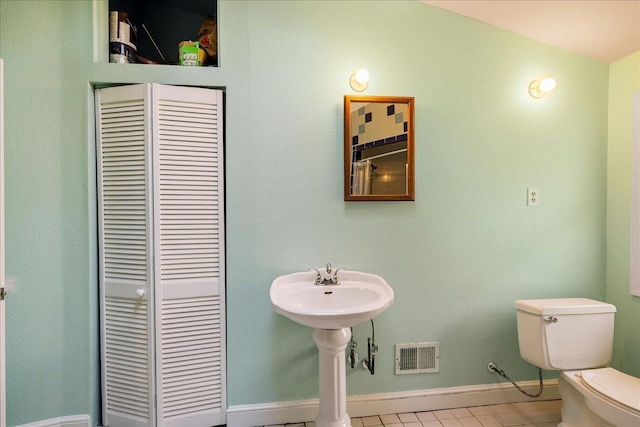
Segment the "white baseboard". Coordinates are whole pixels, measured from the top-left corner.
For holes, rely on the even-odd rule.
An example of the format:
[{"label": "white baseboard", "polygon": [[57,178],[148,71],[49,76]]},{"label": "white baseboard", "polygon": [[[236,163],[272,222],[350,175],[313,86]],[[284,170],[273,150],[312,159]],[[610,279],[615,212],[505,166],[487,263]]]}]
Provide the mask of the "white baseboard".
[{"label": "white baseboard", "polygon": [[[534,400],[523,395],[510,384],[489,384],[481,385],[422,390],[416,391],[349,396],[347,400],[347,412],[352,417],[358,417],[396,413],[425,411],[530,401]],[[313,421],[318,413],[318,399],[305,400],[249,405],[238,405],[230,406],[227,411],[227,427],[248,427],[309,421]],[[544,392],[538,400],[560,399],[556,379],[544,381]],[[537,393],[539,386],[538,381],[519,382],[521,387],[530,393]]]},{"label": "white baseboard", "polygon": [[18,427],[91,427],[91,420],[89,415],[77,415],[73,416],[69,416],[54,418],[37,422],[25,424]]}]

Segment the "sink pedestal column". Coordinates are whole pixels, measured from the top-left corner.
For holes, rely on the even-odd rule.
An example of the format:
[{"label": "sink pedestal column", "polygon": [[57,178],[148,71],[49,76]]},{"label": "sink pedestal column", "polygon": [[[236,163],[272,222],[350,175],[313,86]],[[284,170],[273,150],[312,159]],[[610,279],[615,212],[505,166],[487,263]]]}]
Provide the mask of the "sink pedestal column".
[{"label": "sink pedestal column", "polygon": [[346,366],[345,349],[351,337],[351,333],[349,328],[332,330],[322,329],[314,329],[313,338],[319,350],[319,414],[316,420],[316,427],[351,427],[351,421],[346,411]]}]

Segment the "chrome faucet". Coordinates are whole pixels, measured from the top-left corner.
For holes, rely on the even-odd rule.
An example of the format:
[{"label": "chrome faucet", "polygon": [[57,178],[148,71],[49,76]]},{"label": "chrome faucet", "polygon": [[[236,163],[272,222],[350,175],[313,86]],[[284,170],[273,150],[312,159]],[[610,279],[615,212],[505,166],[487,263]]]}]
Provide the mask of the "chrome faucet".
[{"label": "chrome faucet", "polygon": [[[338,272],[341,268],[334,271],[330,263],[327,263],[326,268],[326,275],[322,275],[318,269],[314,269],[317,274],[315,282],[315,285],[321,286],[334,285],[339,285],[340,283],[337,276]],[[331,274],[333,271],[333,275]]]}]

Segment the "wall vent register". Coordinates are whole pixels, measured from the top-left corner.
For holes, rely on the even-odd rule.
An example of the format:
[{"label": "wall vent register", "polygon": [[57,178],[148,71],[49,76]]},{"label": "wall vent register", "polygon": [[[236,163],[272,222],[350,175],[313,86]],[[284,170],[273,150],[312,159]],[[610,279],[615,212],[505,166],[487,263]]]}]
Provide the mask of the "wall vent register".
[{"label": "wall vent register", "polygon": [[430,342],[424,343],[396,344],[395,374],[435,373],[439,371],[440,347],[439,343]]}]

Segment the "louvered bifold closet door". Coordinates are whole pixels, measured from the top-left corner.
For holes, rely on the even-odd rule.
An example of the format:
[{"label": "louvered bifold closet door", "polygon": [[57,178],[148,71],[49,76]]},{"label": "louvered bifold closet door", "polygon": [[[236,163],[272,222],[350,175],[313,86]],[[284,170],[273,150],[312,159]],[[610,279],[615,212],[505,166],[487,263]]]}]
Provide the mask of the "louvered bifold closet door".
[{"label": "louvered bifold closet door", "polygon": [[153,283],[150,240],[152,225],[148,203],[150,199],[150,134],[148,130],[149,116],[149,85],[133,85],[96,90],[96,120],[98,177],[101,319],[101,336],[103,425],[114,427],[155,426],[154,406],[153,325]]},{"label": "louvered bifold closet door", "polygon": [[156,309],[159,319],[156,326],[156,366],[158,382],[158,417],[164,427],[212,426],[225,423],[224,328],[224,259],[223,255],[224,230],[223,221],[222,92],[210,89],[152,85],[154,127],[153,128],[155,247]]}]

